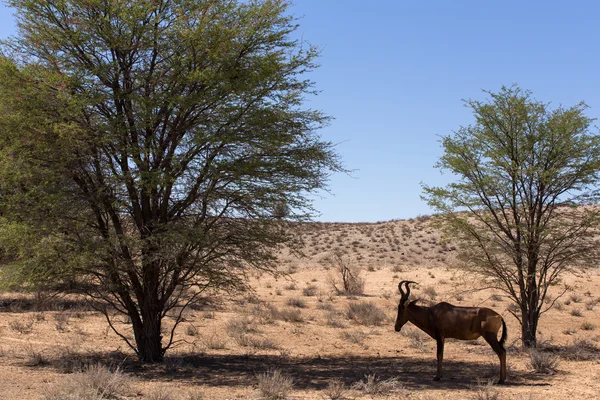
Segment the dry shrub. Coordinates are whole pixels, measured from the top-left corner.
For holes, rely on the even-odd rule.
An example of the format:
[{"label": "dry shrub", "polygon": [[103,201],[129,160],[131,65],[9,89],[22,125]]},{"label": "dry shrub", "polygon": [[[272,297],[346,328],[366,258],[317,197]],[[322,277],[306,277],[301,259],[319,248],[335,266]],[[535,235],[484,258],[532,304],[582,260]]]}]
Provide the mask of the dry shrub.
[{"label": "dry shrub", "polygon": [[47,364],[48,362],[42,351],[33,346],[33,344],[28,343],[24,348],[25,365],[33,367],[35,366],[39,366]]},{"label": "dry shrub", "polygon": [[409,338],[411,342],[411,346],[416,349],[420,351],[425,351],[427,348],[426,341],[427,337],[425,333],[419,329],[412,327],[404,327],[400,333],[404,336]]},{"label": "dry shrub", "polygon": [[226,330],[229,336],[233,338],[248,333],[253,332],[257,332],[257,330],[254,326],[253,322],[250,318],[243,316],[245,317],[241,317],[229,320],[226,325]]},{"label": "dry shrub", "polygon": [[264,349],[262,350],[271,349],[278,349],[279,345],[271,339],[262,337],[256,337],[249,335],[241,335],[237,337],[236,336],[235,340],[238,345],[242,347],[250,347],[256,349]]},{"label": "dry shrub", "polygon": [[55,321],[55,327],[58,332],[65,332],[67,331],[67,327],[70,317],[70,315],[66,313],[62,312],[61,313],[57,313],[54,317]]},{"label": "dry shrub", "polygon": [[277,311],[277,319],[288,322],[304,322],[304,317],[302,316],[302,312],[296,308],[285,308],[282,310]]},{"label": "dry shrub", "polygon": [[554,374],[559,364],[559,359],[554,354],[538,350],[534,350],[529,353],[530,359],[530,365],[536,373]]},{"label": "dry shrub", "polygon": [[335,311],[329,311],[326,316],[326,324],[331,327],[336,328],[341,328],[345,327],[345,325],[342,321],[340,317],[340,313],[339,313]]},{"label": "dry shrub", "polygon": [[204,344],[206,348],[216,350],[221,349],[225,349],[227,341],[219,332],[213,331],[201,340],[203,344]]},{"label": "dry shrub", "polygon": [[331,400],[345,400],[345,395],[347,391],[344,383],[340,378],[334,379],[329,381],[327,387],[324,391],[326,396]]},{"label": "dry shrub", "polygon": [[186,334],[189,336],[196,336],[198,335],[198,331],[197,327],[191,324],[190,324],[186,326]]},{"label": "dry shrub", "polygon": [[371,302],[359,301],[361,302],[353,302],[348,305],[346,314],[347,318],[353,320],[362,325],[371,326],[380,326],[387,320],[387,316],[381,309]]},{"label": "dry shrub", "polygon": [[8,326],[14,331],[21,334],[28,334],[32,332],[34,323],[34,319],[32,318],[26,318],[28,319],[20,320],[13,320],[9,321]]},{"label": "dry shrub", "polygon": [[343,339],[355,344],[357,344],[361,346],[364,346],[364,341],[368,336],[369,335],[364,332],[360,331],[345,331],[340,335]]},{"label": "dry shrub", "polygon": [[65,380],[50,388],[43,398],[45,400],[93,400],[116,399],[121,397],[128,388],[129,382],[126,376],[117,368],[113,371],[100,364],[89,365],[79,372],[69,375]]},{"label": "dry shrub", "polygon": [[288,300],[287,298],[286,304],[289,306],[299,308],[307,308],[306,302],[303,299],[299,298],[289,298]]},{"label": "dry shrub", "polygon": [[432,300],[436,298],[438,294],[434,286],[428,286],[423,289],[423,293],[428,296]]},{"label": "dry shrub", "polygon": [[385,396],[390,395],[391,392],[395,392],[404,389],[404,386],[400,383],[398,379],[392,378],[385,380],[379,380],[376,376],[376,374],[369,374],[365,375],[364,379],[354,384],[353,387],[356,390],[364,392],[366,394],[378,396]]},{"label": "dry shrub", "polygon": [[274,400],[285,399],[293,387],[293,381],[291,377],[285,375],[278,369],[274,369],[258,375],[257,376],[258,385],[257,386],[263,398],[269,400]]},{"label": "dry shrub", "polygon": [[585,339],[574,339],[571,345],[563,347],[561,353],[561,357],[567,360],[574,361],[583,361],[596,360],[600,359],[600,350],[592,341]]},{"label": "dry shrub", "polygon": [[318,289],[319,288],[315,285],[310,284],[303,289],[303,295],[306,296],[315,296],[317,293]]},{"label": "dry shrub", "polygon": [[487,384],[479,386],[472,397],[473,400],[499,400],[499,392],[493,388],[493,384],[490,380]]},{"label": "dry shrub", "polygon": [[583,323],[582,322],[581,329],[585,331],[590,331],[595,329],[596,327],[596,325],[590,322],[587,321]]},{"label": "dry shrub", "polygon": [[144,396],[145,399],[152,400],[177,400],[177,399],[174,395],[172,389],[169,388],[165,386],[161,386],[151,390],[148,394]]},{"label": "dry shrub", "polygon": [[581,310],[577,309],[573,309],[572,308],[571,313],[572,316],[581,317],[583,316]]},{"label": "dry shrub", "polygon": [[365,280],[360,275],[360,267],[349,265],[347,261],[343,259],[342,255],[338,253],[334,253],[329,260],[337,276],[331,275],[329,277],[329,283],[333,289],[337,294],[354,296],[363,295],[364,293]]}]

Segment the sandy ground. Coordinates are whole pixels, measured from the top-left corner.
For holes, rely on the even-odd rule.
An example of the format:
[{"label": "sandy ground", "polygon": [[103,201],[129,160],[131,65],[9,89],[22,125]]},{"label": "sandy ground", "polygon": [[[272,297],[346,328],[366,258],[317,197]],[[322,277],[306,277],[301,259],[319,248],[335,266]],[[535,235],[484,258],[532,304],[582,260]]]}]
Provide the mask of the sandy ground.
[{"label": "sandy ground", "polygon": [[[32,297],[6,292],[0,301],[0,399],[42,399],[55,387],[65,384],[82,365],[99,362],[122,370],[131,383],[121,394],[121,398],[161,399],[159,391],[173,399],[261,399],[257,375],[276,369],[293,379],[293,388],[288,395],[289,399],[332,399],[331,382],[340,381],[346,390],[343,398],[485,399],[497,394],[499,399],[591,399],[600,396],[600,278],[597,269],[567,276],[563,279],[573,288],[558,301],[560,306],[547,312],[540,321],[539,339],[548,353],[558,357],[559,364],[551,374],[535,373],[530,364],[530,355],[519,347],[520,326],[507,310],[511,303],[499,293],[472,290],[473,278],[463,276],[451,267],[455,250],[451,244],[444,244],[424,219],[374,224],[316,224],[303,230],[305,258],[297,258],[282,251],[280,267],[290,275],[277,279],[269,275],[255,276],[250,283],[254,291],[235,299],[227,299],[204,309],[188,311],[178,333],[181,344],[169,352],[164,365],[139,365],[131,351],[108,327],[102,316],[71,301],[54,301],[49,309],[35,311]],[[444,378],[438,382],[432,380],[435,370],[435,342],[407,324],[399,334],[393,328],[399,296],[397,285],[402,278],[420,282],[412,291],[424,304],[445,301],[458,305],[491,307],[505,318],[508,328],[508,382],[504,385],[487,385],[498,378],[499,363],[496,355],[484,341],[447,341],[444,358]],[[338,296],[332,293],[331,279],[336,276],[334,265],[326,259],[337,250],[348,263],[360,266],[366,283],[364,296]],[[347,318],[348,306],[363,302],[370,303],[385,314],[385,319],[373,326]],[[380,394],[369,394],[358,384],[370,375],[392,384]],[[585,357],[574,357],[580,343],[591,344],[595,349],[588,349]],[[127,330],[127,321],[121,321],[120,328]]]}]

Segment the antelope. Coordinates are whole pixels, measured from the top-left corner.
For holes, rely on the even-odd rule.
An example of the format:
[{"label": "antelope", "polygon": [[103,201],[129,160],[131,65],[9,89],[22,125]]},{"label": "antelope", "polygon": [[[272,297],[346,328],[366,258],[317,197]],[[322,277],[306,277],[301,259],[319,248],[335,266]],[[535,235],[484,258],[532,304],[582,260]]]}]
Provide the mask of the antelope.
[{"label": "antelope", "polygon": [[[498,356],[500,361],[500,377],[498,383],[503,383],[506,378],[506,353],[504,346],[507,335],[506,325],[502,317],[491,309],[479,307],[458,307],[445,302],[442,302],[430,307],[416,305],[417,300],[408,302],[410,291],[410,284],[414,281],[401,281],[398,286],[401,296],[398,308],[398,313],[395,325],[395,331],[399,333],[406,322],[410,322],[437,341],[437,373],[433,380],[441,380],[444,343],[446,338],[453,338],[463,340],[473,340],[482,336]],[[497,334],[502,325],[502,335],[500,341],[497,340]],[[404,283],[406,288],[406,293],[401,289]]]}]

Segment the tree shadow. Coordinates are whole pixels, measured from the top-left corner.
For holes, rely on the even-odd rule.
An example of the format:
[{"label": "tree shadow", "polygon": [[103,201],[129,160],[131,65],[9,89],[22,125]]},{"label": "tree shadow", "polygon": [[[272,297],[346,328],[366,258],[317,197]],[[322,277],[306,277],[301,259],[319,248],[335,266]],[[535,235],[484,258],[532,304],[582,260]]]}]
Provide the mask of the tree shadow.
[{"label": "tree shadow", "polygon": [[[218,387],[251,386],[255,384],[257,374],[276,368],[292,377],[296,388],[306,390],[324,390],[332,379],[340,379],[347,385],[352,385],[370,374],[375,374],[381,380],[395,378],[412,390],[434,390],[467,389],[490,380],[496,381],[499,373],[499,365],[492,369],[488,363],[453,361],[444,361],[444,375],[441,381],[433,381],[437,363],[418,358],[404,357],[336,357],[292,358],[269,355],[200,355],[190,354],[167,359],[167,364],[179,366],[171,369],[159,366],[128,366],[134,374],[138,374],[145,379],[160,380],[180,380],[192,384]],[[548,376],[521,375],[515,376],[509,375],[506,386],[548,386]]]}]

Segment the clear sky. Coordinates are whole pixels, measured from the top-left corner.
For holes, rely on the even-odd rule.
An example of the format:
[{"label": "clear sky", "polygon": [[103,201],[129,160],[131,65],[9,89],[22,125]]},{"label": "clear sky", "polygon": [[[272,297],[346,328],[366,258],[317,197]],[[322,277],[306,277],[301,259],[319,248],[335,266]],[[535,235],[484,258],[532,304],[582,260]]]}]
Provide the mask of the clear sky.
[{"label": "clear sky", "polygon": [[[299,32],[305,40],[322,47],[321,67],[311,75],[322,94],[308,101],[309,107],[321,109],[336,119],[321,132],[325,139],[335,142],[347,168],[355,170],[350,176],[342,174],[331,176],[330,193],[315,201],[321,221],[373,222],[396,218],[409,218],[432,212],[421,199],[421,181],[431,185],[442,185],[451,178],[432,167],[442,153],[438,138],[474,121],[461,99],[484,99],[483,89],[498,91],[502,85],[519,84],[522,88],[531,90],[538,100],[569,106],[584,100],[590,107],[588,115],[600,117],[600,3],[595,1],[470,1],[330,0],[297,0],[291,12],[301,17]],[[10,11],[0,4],[0,39],[14,34],[16,29]]]}]

